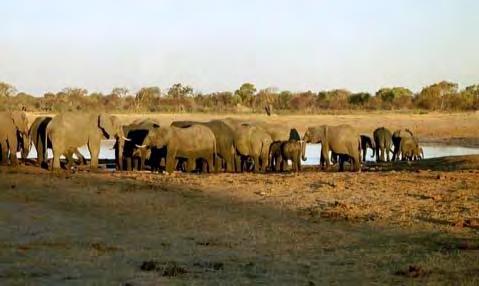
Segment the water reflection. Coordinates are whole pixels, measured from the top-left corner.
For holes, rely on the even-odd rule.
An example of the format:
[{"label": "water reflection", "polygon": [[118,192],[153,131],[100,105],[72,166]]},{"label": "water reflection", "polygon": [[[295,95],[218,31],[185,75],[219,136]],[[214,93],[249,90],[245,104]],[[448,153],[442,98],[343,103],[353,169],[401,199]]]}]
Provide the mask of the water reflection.
[{"label": "water reflection", "polygon": [[[431,158],[447,156],[468,155],[479,154],[479,148],[471,148],[456,146],[434,145],[422,145],[424,152],[425,158]],[[318,165],[320,160],[321,144],[307,144],[306,151],[307,161],[302,163],[305,165]],[[102,141],[102,146],[100,152],[100,159],[114,159],[115,156],[113,148],[115,141],[113,140]],[[80,151],[88,160],[90,157],[87,146],[80,147]],[[29,154],[28,158],[36,158],[36,151],[33,147]],[[375,161],[371,157],[372,151],[368,149],[366,161]],[[51,150],[48,150],[48,155],[50,159],[52,155]]]},{"label": "water reflection", "polygon": [[[470,148],[458,146],[432,145],[421,145],[424,151],[424,158],[432,158],[448,156],[471,155],[479,154],[479,148]],[[309,165],[318,165],[320,161],[321,144],[308,144],[306,148],[306,155],[308,160],[302,164]],[[375,157],[371,159],[371,155],[373,154],[372,150],[368,149],[366,159],[366,161],[376,161]]]}]

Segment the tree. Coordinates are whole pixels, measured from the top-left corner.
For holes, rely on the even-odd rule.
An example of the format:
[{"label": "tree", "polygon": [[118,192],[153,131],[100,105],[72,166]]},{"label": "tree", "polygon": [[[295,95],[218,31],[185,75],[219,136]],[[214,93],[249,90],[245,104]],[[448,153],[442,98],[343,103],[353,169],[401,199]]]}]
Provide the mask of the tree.
[{"label": "tree", "polygon": [[416,102],[418,107],[426,109],[435,110],[444,110],[446,107],[446,99],[456,94],[458,89],[458,84],[446,81],[442,81],[431,85],[422,89],[422,90],[416,98]]},{"label": "tree", "polygon": [[319,108],[340,109],[345,109],[349,107],[349,99],[351,92],[347,90],[343,89],[334,89],[336,90],[324,91],[320,91],[316,98],[316,104]]},{"label": "tree", "polygon": [[159,98],[161,94],[161,91],[159,87],[154,86],[152,87],[144,87],[139,90],[136,94],[135,101],[135,106],[137,110],[141,109],[142,108],[146,108],[151,107],[155,99]]},{"label": "tree", "polygon": [[70,97],[77,98],[81,98],[87,95],[88,95],[88,91],[86,89],[80,88],[65,88],[61,91],[65,96]]},{"label": "tree", "polygon": [[237,90],[235,91],[235,95],[239,96],[240,100],[241,98],[241,103],[245,105],[251,106],[252,104],[253,97],[256,92],[256,88],[253,84],[249,83],[245,83],[241,85],[241,87]]},{"label": "tree", "polygon": [[113,88],[110,94],[115,96],[121,98],[125,97],[129,95],[129,90],[126,88],[120,87],[117,87]]},{"label": "tree", "polygon": [[293,98],[293,94],[289,91],[282,91],[278,96],[277,104],[276,108],[279,109],[285,110],[289,109],[291,99]]},{"label": "tree", "polygon": [[14,96],[17,92],[17,91],[14,86],[4,82],[0,82],[0,97],[9,97]]},{"label": "tree", "polygon": [[273,111],[273,105],[277,96],[277,89],[275,88],[268,88],[260,90],[254,98],[254,108],[257,110],[261,110],[267,108],[267,113],[271,114]]},{"label": "tree", "polygon": [[383,108],[388,109],[392,107],[399,108],[406,108],[410,107],[412,100],[412,95],[413,95],[412,91],[406,88],[400,87],[395,87],[391,88],[382,88],[376,92],[376,97],[380,98],[383,103]]},{"label": "tree", "polygon": [[364,92],[359,93],[351,94],[348,99],[349,104],[359,106],[363,106],[368,102],[371,97],[371,94]]},{"label": "tree", "polygon": [[473,102],[471,107],[476,110],[478,110],[479,108],[479,85],[474,85],[466,87],[464,91],[462,91],[465,97],[470,98],[472,99],[472,103]]},{"label": "tree", "polygon": [[169,89],[167,95],[169,98],[178,99],[184,99],[187,97],[192,96],[193,92],[193,89],[189,86],[184,86],[180,83],[176,83]]}]

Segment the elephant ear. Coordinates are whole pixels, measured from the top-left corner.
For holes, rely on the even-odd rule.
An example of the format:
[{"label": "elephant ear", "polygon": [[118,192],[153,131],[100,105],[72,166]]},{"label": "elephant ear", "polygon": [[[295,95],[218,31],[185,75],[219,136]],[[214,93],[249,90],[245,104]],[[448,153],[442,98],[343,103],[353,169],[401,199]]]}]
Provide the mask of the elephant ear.
[{"label": "elephant ear", "polygon": [[23,112],[13,111],[15,112],[10,112],[10,116],[13,122],[16,127],[21,133],[28,134],[28,120],[26,114]]},{"label": "elephant ear", "polygon": [[111,115],[105,114],[104,113],[99,115],[98,120],[98,127],[102,130],[104,134],[107,139],[111,139],[114,136],[115,132],[115,128],[114,119]]}]

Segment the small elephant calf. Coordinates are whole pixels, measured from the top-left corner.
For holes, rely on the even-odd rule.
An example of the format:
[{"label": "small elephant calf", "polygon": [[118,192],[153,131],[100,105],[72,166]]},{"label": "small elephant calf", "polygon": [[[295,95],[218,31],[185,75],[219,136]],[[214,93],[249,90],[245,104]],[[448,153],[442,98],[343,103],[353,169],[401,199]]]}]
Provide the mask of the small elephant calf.
[{"label": "small elephant calf", "polygon": [[270,150],[270,160],[271,164],[270,166],[271,170],[278,171],[284,171],[285,167],[288,163],[288,159],[292,161],[292,166],[295,173],[301,171],[301,160],[303,152],[303,142],[295,140],[290,140],[288,141],[281,141],[272,143]]}]

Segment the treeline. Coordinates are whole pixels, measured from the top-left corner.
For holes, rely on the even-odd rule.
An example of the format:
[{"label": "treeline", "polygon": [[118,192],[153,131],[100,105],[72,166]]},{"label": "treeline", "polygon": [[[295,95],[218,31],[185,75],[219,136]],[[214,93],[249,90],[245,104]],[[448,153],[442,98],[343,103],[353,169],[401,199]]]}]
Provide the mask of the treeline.
[{"label": "treeline", "polygon": [[82,88],[66,88],[58,92],[48,92],[41,96],[33,96],[24,92],[18,92],[15,87],[7,83],[0,82],[0,110],[19,110],[48,112],[79,111],[90,110],[116,112],[253,112],[284,113],[288,112],[301,113],[319,113],[325,110],[415,110],[438,111],[467,111],[479,109],[479,85],[473,85],[460,90],[457,83],[443,81],[438,83],[425,87],[418,93],[414,93],[409,89],[401,87],[383,88],[372,94],[365,92],[354,93],[344,89],[315,92],[310,91],[300,92],[281,91],[271,88],[259,90],[251,83],[246,83],[234,92],[226,91],[222,92],[204,93],[195,92],[192,88],[178,83],[164,91],[157,87],[144,87],[134,93],[125,88],[113,88],[109,94],[90,92]]}]

